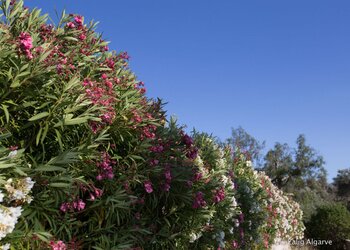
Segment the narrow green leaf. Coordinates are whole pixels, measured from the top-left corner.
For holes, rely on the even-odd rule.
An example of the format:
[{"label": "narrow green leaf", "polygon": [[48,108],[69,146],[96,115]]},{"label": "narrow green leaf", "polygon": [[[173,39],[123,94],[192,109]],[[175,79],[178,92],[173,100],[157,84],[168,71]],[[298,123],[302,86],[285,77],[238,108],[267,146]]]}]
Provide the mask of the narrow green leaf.
[{"label": "narrow green leaf", "polygon": [[40,144],[39,143],[40,138],[42,133],[42,127],[40,127],[39,131],[36,137],[36,145]]},{"label": "narrow green leaf", "polygon": [[7,108],[8,108],[8,106],[3,104],[2,103],[2,108],[5,114],[6,120],[8,124],[9,121],[9,112]]},{"label": "narrow green leaf", "polygon": [[49,116],[49,112],[43,112],[41,113],[40,113],[30,118],[29,121],[33,121],[38,120],[45,117]]},{"label": "narrow green leaf", "polygon": [[48,185],[52,187],[63,188],[67,188],[71,186],[70,183],[51,183]]}]

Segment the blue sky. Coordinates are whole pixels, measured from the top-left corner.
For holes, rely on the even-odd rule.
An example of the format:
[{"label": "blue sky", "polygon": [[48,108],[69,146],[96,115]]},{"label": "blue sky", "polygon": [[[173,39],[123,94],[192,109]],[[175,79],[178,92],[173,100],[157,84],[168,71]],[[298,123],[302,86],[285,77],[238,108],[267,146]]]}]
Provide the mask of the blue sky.
[{"label": "blue sky", "polygon": [[103,33],[106,40],[111,41],[110,49],[127,51],[131,56],[131,66],[141,80],[145,82],[148,89],[148,96],[161,98],[168,102],[167,107],[169,115],[176,115],[180,123],[199,130],[212,133],[222,139],[230,136],[231,127],[241,126],[259,140],[265,140],[269,149],[276,142],[285,142],[293,146],[299,133],[305,134],[308,142],[325,158],[330,181],[336,174],[337,169],[350,167],[350,30],[350,2],[346,0],[331,1],[327,0],[291,0],[287,1],[267,0],[236,1],[228,0],[212,1],[186,0],[154,0],[150,1],[138,0],[107,0],[103,1],[89,0],[59,1],[28,0],[24,3],[31,8],[36,6],[53,16],[56,10],[60,13],[64,8],[69,13],[79,13],[89,20],[93,19],[100,22],[98,31]]}]

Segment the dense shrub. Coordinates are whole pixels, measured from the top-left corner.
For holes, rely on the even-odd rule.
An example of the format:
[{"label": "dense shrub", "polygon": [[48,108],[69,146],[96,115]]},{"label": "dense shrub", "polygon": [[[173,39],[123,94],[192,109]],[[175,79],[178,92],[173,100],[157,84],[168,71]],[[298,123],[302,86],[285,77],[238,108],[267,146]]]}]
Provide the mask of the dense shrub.
[{"label": "dense shrub", "polygon": [[[109,52],[107,44],[94,30],[94,23],[85,24],[83,16],[63,14],[57,25],[47,23],[47,15],[41,15],[39,10],[23,8],[23,1],[1,1],[0,50],[0,249],[7,249],[10,243],[14,249],[218,249],[268,248],[276,237],[288,239],[301,237],[302,226],[299,208],[267,181],[267,186],[262,185],[263,175],[259,176],[242,154],[234,158],[229,146],[219,146],[211,136],[195,133],[190,137],[172,119],[167,123],[162,102],[146,98],[144,84],[138,80],[128,67],[128,55],[124,52]],[[287,229],[278,234],[279,228],[272,230],[271,225],[283,221]],[[290,207],[284,203],[291,203],[296,213],[290,213]],[[278,211],[281,210],[281,216],[271,215],[271,211]],[[266,227],[269,217],[274,218]]]},{"label": "dense shrub", "polygon": [[[332,240],[332,246],[328,246],[330,250],[331,249],[343,249],[342,246],[344,240],[350,238],[350,213],[344,205],[335,203],[336,204],[326,205],[321,207],[317,209],[316,213],[311,217],[310,221],[306,224],[307,232],[307,236],[310,238],[324,240]],[[327,246],[320,246],[326,248]]]}]

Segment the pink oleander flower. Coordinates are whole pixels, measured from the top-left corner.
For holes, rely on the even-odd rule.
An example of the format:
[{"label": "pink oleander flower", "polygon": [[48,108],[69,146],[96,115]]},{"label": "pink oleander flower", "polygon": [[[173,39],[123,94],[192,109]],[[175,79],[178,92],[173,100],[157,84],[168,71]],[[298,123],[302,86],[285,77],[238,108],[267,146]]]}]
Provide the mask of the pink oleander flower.
[{"label": "pink oleander flower", "polygon": [[170,168],[167,168],[165,171],[164,175],[167,183],[169,183],[172,179]]},{"label": "pink oleander flower", "polygon": [[201,192],[197,192],[194,200],[192,206],[195,210],[196,209],[203,207],[207,205],[206,201],[204,199],[204,194]]},{"label": "pink oleander flower", "polygon": [[234,240],[233,239],[232,244],[233,249],[237,249],[238,247],[238,242]]},{"label": "pink oleander flower", "polygon": [[186,143],[184,144],[188,147],[191,147],[193,144],[193,140],[189,135],[185,134],[186,135],[183,135],[182,139],[183,143]]},{"label": "pink oleander flower", "polygon": [[66,246],[63,241],[57,241],[56,243],[53,241],[51,241],[50,244],[51,250],[65,250],[67,249]]},{"label": "pink oleander flower", "polygon": [[74,20],[78,25],[82,25],[83,21],[83,17],[78,15],[79,16],[75,16],[74,19]]},{"label": "pink oleander flower", "polygon": [[213,198],[214,202],[214,203],[218,203],[224,200],[225,198],[225,191],[223,187],[219,188],[221,189],[215,190],[215,194]]},{"label": "pink oleander flower", "polygon": [[75,24],[72,22],[68,22],[66,25],[67,27],[72,29],[75,28]]},{"label": "pink oleander flower", "polygon": [[186,155],[188,158],[194,160],[196,158],[197,158],[198,153],[198,149],[196,148],[192,148]]},{"label": "pink oleander flower", "polygon": [[203,175],[201,172],[197,172],[194,174],[193,181],[198,181],[202,179]]},{"label": "pink oleander flower", "polygon": [[22,53],[25,54],[28,59],[33,59],[33,56],[30,50],[33,48],[32,39],[32,38],[29,33],[25,32],[21,32],[19,38],[19,47]]},{"label": "pink oleander flower", "polygon": [[105,46],[101,47],[100,51],[103,52],[110,50],[109,49],[109,47],[108,46]]},{"label": "pink oleander flower", "polygon": [[82,41],[86,39],[86,35],[84,34],[80,34],[79,37],[80,40]]},{"label": "pink oleander flower", "polygon": [[89,196],[90,196],[88,200],[93,201],[95,200],[95,198],[94,194],[90,193],[89,192]]},{"label": "pink oleander flower", "polygon": [[101,197],[103,193],[103,190],[102,190],[98,188],[97,187],[94,191],[97,198]]},{"label": "pink oleander flower", "polygon": [[60,207],[60,210],[65,213],[66,212],[69,210],[70,210],[71,206],[70,204],[65,202],[66,203],[62,203]]},{"label": "pink oleander flower", "polygon": [[164,147],[161,145],[156,145],[158,146],[154,146],[150,147],[150,150],[151,152],[160,153],[164,151]]},{"label": "pink oleander flower", "polygon": [[73,202],[73,208],[77,210],[78,211],[80,211],[84,209],[86,204],[84,203],[86,202],[82,202],[84,201],[80,199],[78,200]]},{"label": "pink oleander flower", "polygon": [[149,181],[145,181],[144,184],[145,191],[148,193],[152,193],[153,191],[152,183]]},{"label": "pink oleander flower", "polygon": [[159,160],[155,159],[152,159],[150,162],[151,167],[152,166],[155,166],[159,164]]}]

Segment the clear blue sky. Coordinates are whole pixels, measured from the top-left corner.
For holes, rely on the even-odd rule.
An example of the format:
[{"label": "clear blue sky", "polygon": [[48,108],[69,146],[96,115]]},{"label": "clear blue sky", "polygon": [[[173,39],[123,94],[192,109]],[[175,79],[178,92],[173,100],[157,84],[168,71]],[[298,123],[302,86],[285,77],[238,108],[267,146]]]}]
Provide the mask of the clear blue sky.
[{"label": "clear blue sky", "polygon": [[275,0],[236,1],[230,0],[211,1],[187,0],[127,0],[122,1],[116,0],[97,1],[93,0],[28,0],[24,3],[30,7],[36,6],[53,15],[55,9],[84,15],[86,19],[100,21],[98,31],[103,33],[105,38],[111,42],[110,47],[115,50],[128,51],[131,56],[131,67],[148,88],[148,97],[162,97],[167,103],[168,114],[177,116],[179,122],[192,128],[211,133],[222,139],[230,137],[230,128],[241,126],[258,139],[266,141],[268,147],[272,147],[275,142],[286,142],[294,147],[298,134],[305,133],[308,142],[324,156],[330,180],[336,175],[337,169],[350,167],[350,0],[331,1],[327,0],[291,0],[287,1]]}]

